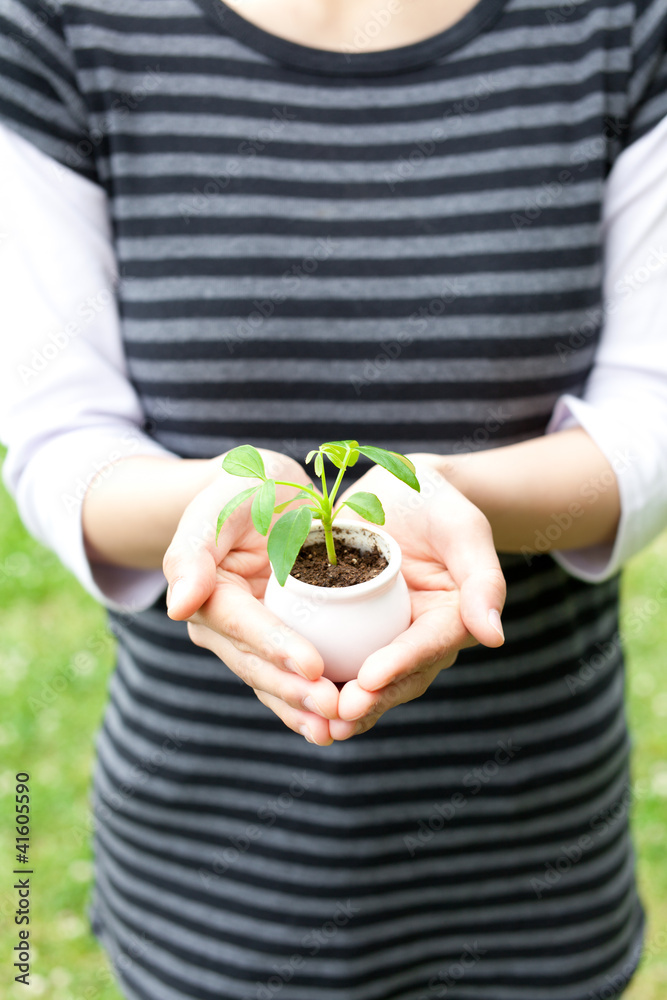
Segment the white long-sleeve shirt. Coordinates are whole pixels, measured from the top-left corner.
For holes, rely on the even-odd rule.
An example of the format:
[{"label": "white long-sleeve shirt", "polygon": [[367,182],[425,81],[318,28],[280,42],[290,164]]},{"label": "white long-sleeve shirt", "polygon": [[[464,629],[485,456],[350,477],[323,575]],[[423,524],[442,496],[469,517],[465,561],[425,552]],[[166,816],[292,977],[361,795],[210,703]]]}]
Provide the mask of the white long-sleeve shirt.
[{"label": "white long-sleeve shirt", "polygon": [[[136,611],[150,605],[166,586],[162,573],[90,564],[85,551],[81,521],[81,501],[90,481],[103,468],[129,453],[177,457],[144,433],[142,408],[127,375],[114,289],[117,279],[106,197],[102,188],[60,164],[0,124],[0,264],[3,286],[0,313],[3,335],[0,383],[0,438],[9,446],[3,476],[28,530],[57,553],[90,593],[109,607]],[[566,394],[557,401],[547,434],[578,424],[584,428],[611,462],[619,484],[622,513],[614,545],[551,553],[571,574],[593,583],[610,577],[667,524],[667,118],[621,154],[608,177],[603,212],[605,244],[604,323],[594,365],[582,400]],[[588,333],[583,329],[564,339],[563,351],[580,348]]]}]

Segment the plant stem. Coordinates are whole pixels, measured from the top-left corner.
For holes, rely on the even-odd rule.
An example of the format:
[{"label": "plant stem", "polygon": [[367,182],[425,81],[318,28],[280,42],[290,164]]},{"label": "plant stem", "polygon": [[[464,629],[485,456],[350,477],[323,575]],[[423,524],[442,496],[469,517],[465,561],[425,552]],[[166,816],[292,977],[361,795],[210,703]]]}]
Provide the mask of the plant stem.
[{"label": "plant stem", "polygon": [[347,463],[343,463],[343,464],[339,472],[330,496],[330,503],[333,507],[334,502],[343,477],[347,467]]},{"label": "plant stem", "polygon": [[333,494],[330,501],[328,494],[324,464],[324,457],[322,454],[322,471],[321,475],[322,487],[322,499],[321,503],[323,516],[322,517],[322,522],[328,559],[331,565],[337,565],[337,559],[331,526],[332,522],[332,506]]},{"label": "plant stem", "polygon": [[[326,502],[329,507],[329,516],[326,522],[322,520],[325,536],[326,545],[329,562],[333,565],[337,565],[337,560],[334,546],[332,528],[332,522],[336,515],[332,513],[333,509],[333,505],[347,467],[350,456],[350,450],[348,446],[345,458],[341,465],[339,472],[329,497],[327,497],[325,484],[324,495]],[[324,474],[322,477],[324,483]]]},{"label": "plant stem", "polygon": [[322,524],[324,532],[327,554],[330,565],[337,565],[337,559],[334,545],[331,518],[326,521],[322,518]]},{"label": "plant stem", "polygon": [[320,477],[322,484],[322,488],[323,508],[330,512],[331,506],[328,495],[325,471],[324,468],[324,461],[322,455],[322,472]]}]

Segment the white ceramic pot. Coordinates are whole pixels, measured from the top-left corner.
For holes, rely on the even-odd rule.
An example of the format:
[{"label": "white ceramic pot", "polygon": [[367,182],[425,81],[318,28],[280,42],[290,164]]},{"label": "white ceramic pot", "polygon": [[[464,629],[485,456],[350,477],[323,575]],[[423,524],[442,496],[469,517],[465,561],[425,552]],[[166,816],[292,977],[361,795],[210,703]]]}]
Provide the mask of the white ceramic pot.
[{"label": "white ceramic pot", "polygon": [[[335,520],[333,528],[334,539],[357,547],[363,551],[370,551],[375,543],[388,562],[387,567],[373,579],[347,587],[327,588],[306,583],[289,575],[283,588],[271,573],[264,599],[265,606],[296,631],[313,643],[323,657],[326,677],[338,683],[355,678],[363,661],[374,651],[389,643],[409,626],[411,619],[411,606],[407,586],[401,572],[401,551],[397,542],[385,531],[358,521]],[[324,534],[320,522],[315,522],[303,546],[324,541]]]}]

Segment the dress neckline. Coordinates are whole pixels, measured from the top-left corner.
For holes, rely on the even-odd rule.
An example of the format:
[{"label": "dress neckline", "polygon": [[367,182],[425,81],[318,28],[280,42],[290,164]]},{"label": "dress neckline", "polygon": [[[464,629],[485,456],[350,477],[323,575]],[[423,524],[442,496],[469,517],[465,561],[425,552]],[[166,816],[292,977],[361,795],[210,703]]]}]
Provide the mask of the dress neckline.
[{"label": "dress neckline", "polygon": [[334,76],[361,76],[390,74],[418,69],[459,48],[490,25],[500,13],[507,0],[478,0],[475,6],[452,25],[422,41],[394,48],[363,53],[325,50],[311,47],[285,39],[257,26],[236,12],[222,0],[193,0],[214,21],[220,31],[236,38],[247,46],[289,67],[315,74]]}]

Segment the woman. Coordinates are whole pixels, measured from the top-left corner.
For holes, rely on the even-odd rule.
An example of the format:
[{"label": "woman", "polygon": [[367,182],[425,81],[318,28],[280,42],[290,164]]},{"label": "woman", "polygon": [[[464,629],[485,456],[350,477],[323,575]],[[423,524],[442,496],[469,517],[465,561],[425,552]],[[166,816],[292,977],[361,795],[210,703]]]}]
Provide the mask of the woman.
[{"label": "woman", "polygon": [[[4,3],[2,134],[11,185],[8,299],[15,304],[3,437],[10,443],[5,473],[26,521],[106,604],[120,645],[94,775],[96,881],[90,916],[128,998],[221,998],[570,1000],[621,995],[638,961],[643,925],[628,828],[628,750],[617,612],[619,566],[665,525],[665,364],[658,357],[660,240],[665,226],[666,11],[663,0],[621,6],[594,0],[561,7],[530,0],[299,3],[249,1],[237,10],[219,0],[48,4]],[[312,445],[349,436],[412,454],[427,488],[417,507],[378,469],[361,468],[363,484],[382,495],[389,530],[400,541],[413,600],[413,625],[338,692],[309,643],[281,628],[260,603],[268,571],[265,550],[241,509],[213,545],[216,514],[239,483],[220,471],[221,455],[246,440],[260,447],[273,472],[308,479],[301,460]]]}]

